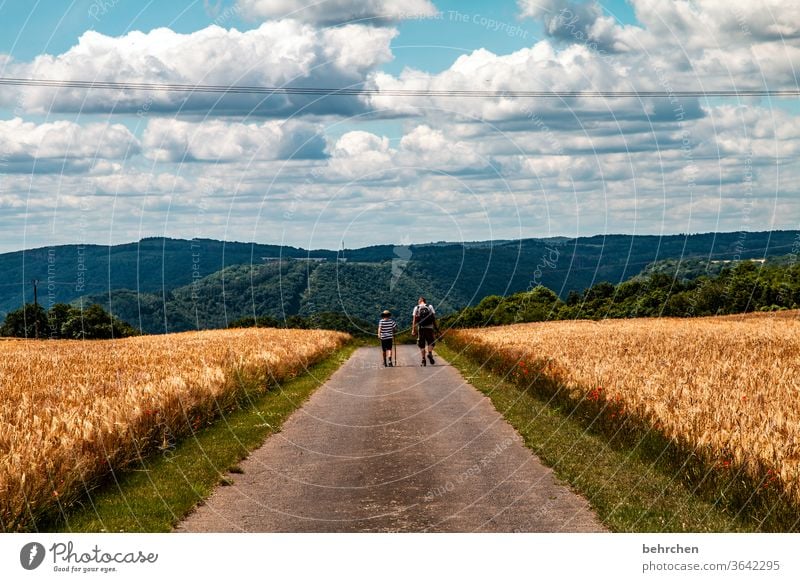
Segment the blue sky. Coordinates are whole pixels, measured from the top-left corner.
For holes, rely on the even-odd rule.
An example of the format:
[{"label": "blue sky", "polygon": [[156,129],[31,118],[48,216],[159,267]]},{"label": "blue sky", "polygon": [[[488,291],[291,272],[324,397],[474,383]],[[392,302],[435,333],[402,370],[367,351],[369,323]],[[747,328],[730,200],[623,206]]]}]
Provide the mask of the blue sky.
[{"label": "blue sky", "polygon": [[800,7],[788,0],[731,3],[722,0],[504,1],[386,0],[214,0],[166,3],[101,0],[18,2],[0,0],[0,77],[217,84],[332,86],[364,85],[385,92],[397,89],[590,90],[662,90],[661,99],[586,99],[412,98],[387,95],[312,100],[299,96],[261,98],[173,93],[0,87],[0,251],[75,242],[124,242],[146,236],[207,237],[335,248],[346,235],[349,245],[630,232],[654,234],[800,227],[797,155],[800,150],[798,99],[677,99],[669,92],[691,89],[797,89],[800,66]]}]

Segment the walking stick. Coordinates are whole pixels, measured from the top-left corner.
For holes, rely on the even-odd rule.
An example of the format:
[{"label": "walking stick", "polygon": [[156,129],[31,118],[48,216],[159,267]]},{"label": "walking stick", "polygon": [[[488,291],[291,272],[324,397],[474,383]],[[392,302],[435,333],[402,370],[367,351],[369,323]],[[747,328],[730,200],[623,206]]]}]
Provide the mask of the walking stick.
[{"label": "walking stick", "polygon": [[396,346],[396,342],[394,336],[392,338],[392,343],[393,363],[394,367],[397,367],[398,363],[397,361]]}]

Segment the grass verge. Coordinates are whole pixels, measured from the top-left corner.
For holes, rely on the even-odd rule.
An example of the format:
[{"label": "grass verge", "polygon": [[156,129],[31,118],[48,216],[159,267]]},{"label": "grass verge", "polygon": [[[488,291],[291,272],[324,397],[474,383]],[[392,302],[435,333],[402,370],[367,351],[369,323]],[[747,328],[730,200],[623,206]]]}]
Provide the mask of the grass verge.
[{"label": "grass verge", "polygon": [[[224,475],[229,472],[241,472],[237,464],[272,434],[279,432],[284,421],[347,360],[361,343],[355,340],[320,362],[310,367],[307,373],[272,387],[269,391],[249,400],[238,410],[225,414],[215,423],[198,431],[161,453],[141,459],[137,466],[113,474],[103,486],[87,493],[80,508],[60,517],[47,531],[76,532],[168,532],[218,485],[229,484]],[[259,387],[244,387],[257,394]]]},{"label": "grass verge", "polygon": [[764,519],[756,519],[730,503],[725,489],[718,490],[715,495],[709,495],[707,490],[701,491],[696,482],[687,478],[681,467],[677,467],[671,451],[645,440],[633,443],[629,439],[612,437],[595,427],[585,416],[575,413],[575,407],[563,402],[557,402],[536,390],[526,389],[490,371],[486,366],[447,345],[439,344],[436,349],[474,386],[491,399],[495,407],[519,433],[528,447],[562,479],[588,500],[604,524],[614,532],[749,532],[781,529],[766,525]]}]

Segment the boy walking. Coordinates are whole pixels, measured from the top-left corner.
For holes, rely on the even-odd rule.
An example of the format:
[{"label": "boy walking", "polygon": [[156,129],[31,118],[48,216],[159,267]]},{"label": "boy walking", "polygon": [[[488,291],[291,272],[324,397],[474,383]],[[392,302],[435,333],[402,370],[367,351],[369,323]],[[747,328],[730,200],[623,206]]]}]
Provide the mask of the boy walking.
[{"label": "boy walking", "polygon": [[421,296],[412,313],[412,336],[416,336],[419,331],[417,344],[420,349],[421,357],[421,366],[426,366],[426,348],[427,350],[427,360],[433,365],[435,362],[432,352],[435,345],[435,332],[438,328],[436,321],[434,308],[426,302],[425,298]]},{"label": "boy walking", "polygon": [[[391,318],[391,314],[389,310],[384,310],[381,315],[381,320],[379,321],[377,333],[381,343],[381,348],[383,357],[384,367],[393,367],[392,356],[392,350],[394,337],[397,328],[397,324],[395,320]],[[388,356],[388,365],[387,363]]]}]

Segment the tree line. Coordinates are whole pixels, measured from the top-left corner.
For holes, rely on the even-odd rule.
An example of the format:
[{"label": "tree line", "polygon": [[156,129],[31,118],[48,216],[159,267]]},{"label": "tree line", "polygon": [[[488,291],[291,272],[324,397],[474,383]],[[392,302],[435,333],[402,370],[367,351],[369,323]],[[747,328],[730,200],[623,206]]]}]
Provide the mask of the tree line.
[{"label": "tree line", "polygon": [[99,305],[95,304],[82,308],[63,303],[54,304],[48,311],[38,304],[30,303],[8,314],[0,328],[0,336],[9,337],[49,339],[111,339],[139,335],[139,331],[127,323],[110,314]]},{"label": "tree line", "polygon": [[703,275],[692,278],[679,277],[662,272],[654,272],[636,277],[616,285],[606,282],[600,282],[580,292],[572,291],[564,301],[548,288],[541,286],[505,297],[494,295],[486,297],[476,306],[467,307],[444,318],[442,325],[458,327],[475,327],[550,320],[649,317],[687,317],[732,314],[760,311],[770,311],[800,308],[800,265],[790,259],[772,264],[760,264],[747,261],[724,267],[715,275]]},{"label": "tree line", "polygon": [[[83,309],[68,304],[58,303],[46,311],[41,305],[30,303],[17,310],[10,312],[0,328],[0,336],[8,337],[50,339],[107,339],[128,337],[140,335],[140,331],[119,318],[115,317],[97,303]],[[340,313],[324,312],[303,317],[295,315],[282,319],[269,316],[245,317],[231,322],[228,328],[259,327],[305,329],[326,329],[346,332],[356,336],[371,336],[374,332],[372,323]]]},{"label": "tree line", "polygon": [[238,319],[228,324],[229,328],[259,327],[301,329],[321,329],[345,332],[357,337],[374,336],[376,325],[359,318],[353,317],[346,314],[333,312],[322,312],[307,316],[293,315],[281,319],[270,316],[251,316]]}]

